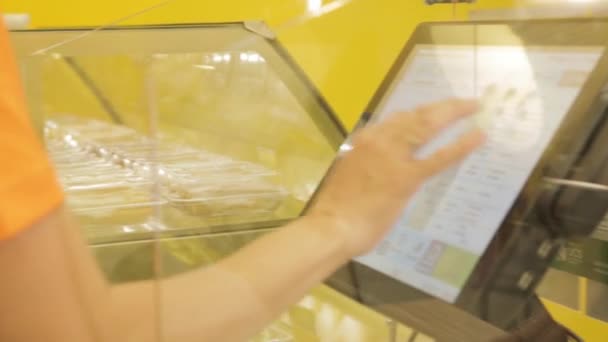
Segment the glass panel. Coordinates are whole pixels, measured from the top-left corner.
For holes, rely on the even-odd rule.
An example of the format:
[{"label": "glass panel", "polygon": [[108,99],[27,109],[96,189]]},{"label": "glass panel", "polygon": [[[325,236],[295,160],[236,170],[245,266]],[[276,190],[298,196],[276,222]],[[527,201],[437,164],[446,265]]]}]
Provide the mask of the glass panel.
[{"label": "glass panel", "polygon": [[[243,23],[220,25],[127,29],[103,31],[56,49],[43,57],[26,57],[21,60],[26,74],[38,74],[29,83],[30,97],[34,99],[37,117],[45,117],[45,136],[69,196],[71,206],[82,220],[87,234],[95,243],[128,240],[144,236],[158,224],[170,234],[199,233],[273,226],[269,222],[288,220],[299,215],[330,163],[343,135],[341,125],[298,68],[289,61],[278,44],[247,30]],[[75,33],[65,31],[18,32],[14,36],[21,55],[35,54],[44,39],[45,44]],[[153,199],[144,193],[155,183],[160,193]],[[160,211],[162,222],[150,223],[149,219],[155,209]],[[83,159],[72,160],[80,153]],[[156,41],[168,42],[159,46]]]}]

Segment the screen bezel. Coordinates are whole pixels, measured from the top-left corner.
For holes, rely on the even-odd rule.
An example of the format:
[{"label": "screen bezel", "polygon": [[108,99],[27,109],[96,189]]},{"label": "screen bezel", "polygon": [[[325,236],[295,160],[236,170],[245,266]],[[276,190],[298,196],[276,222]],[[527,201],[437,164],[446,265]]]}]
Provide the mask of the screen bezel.
[{"label": "screen bezel", "polygon": [[[397,80],[412,51],[419,45],[491,45],[549,47],[594,47],[605,48],[600,61],[578,96],[544,154],[537,164],[517,199],[466,283],[454,305],[474,316],[506,330],[532,295],[534,289],[550,265],[555,246],[543,259],[532,262],[533,266],[524,264],[507,266],[515,247],[525,252],[517,253],[528,256],[538,249],[538,244],[548,240],[559,240],[559,233],[537,221],[533,212],[534,205],[543,191],[542,179],[558,154],[568,151],[569,155],[575,154],[572,138],[584,134],[596,124],[599,114],[591,110],[602,88],[608,79],[607,40],[604,33],[608,31],[608,19],[560,19],[552,20],[424,23],[417,28],[401,52],[369,104],[359,124],[360,127],[374,118],[375,111],[382,103],[387,92]],[[430,334],[434,324],[430,318],[415,318],[420,312],[419,306],[414,313],[406,307],[412,303],[423,301],[444,309],[450,305],[382,273],[357,262],[353,261],[328,281],[331,286],[361,303],[371,306],[393,318],[418,326]],[[485,279],[489,277],[482,268],[516,273],[531,272],[535,277],[527,289],[509,294],[508,300],[517,299],[519,304],[505,310],[505,315],[495,319],[487,317],[475,307],[484,299],[482,293]],[[482,324],[471,324],[470,337],[478,338],[481,331],[488,329],[488,337],[496,332]],[[459,334],[458,329],[453,329],[445,336],[468,336]],[[442,317],[435,321],[447,323],[452,318]],[[512,286],[517,286],[518,277],[512,277]],[[438,316],[430,312],[429,316]],[[522,223],[522,218],[529,222]]]}]

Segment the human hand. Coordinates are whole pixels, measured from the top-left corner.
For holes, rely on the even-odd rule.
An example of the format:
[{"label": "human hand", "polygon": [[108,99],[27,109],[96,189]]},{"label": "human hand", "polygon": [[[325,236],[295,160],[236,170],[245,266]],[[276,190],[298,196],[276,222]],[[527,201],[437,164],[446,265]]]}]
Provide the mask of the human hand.
[{"label": "human hand", "polygon": [[[422,107],[410,112],[396,114],[380,123],[370,125],[355,133],[352,139],[353,149],[339,158],[324,183],[308,214],[314,217],[322,217],[325,222],[330,222],[331,232],[344,242],[345,252],[351,257],[366,253],[375,247],[399,218],[410,198],[427,179],[452,166],[467,156],[485,140],[480,130],[474,129],[460,137],[456,142],[449,144],[438,151],[423,159],[415,158],[415,152],[436,135],[455,122],[476,112],[478,108],[476,102],[460,100],[450,100],[444,102]],[[322,229],[328,229],[325,225]]]}]

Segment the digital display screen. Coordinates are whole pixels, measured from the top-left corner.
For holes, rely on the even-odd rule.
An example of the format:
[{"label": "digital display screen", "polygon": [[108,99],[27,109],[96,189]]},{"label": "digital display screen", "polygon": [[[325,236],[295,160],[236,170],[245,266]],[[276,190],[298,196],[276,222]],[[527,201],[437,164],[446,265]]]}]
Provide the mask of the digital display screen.
[{"label": "digital display screen", "polygon": [[454,97],[483,99],[484,109],[472,120],[463,121],[446,130],[418,152],[422,158],[455,139],[471,127],[471,122],[475,121],[486,131],[487,141],[482,147],[457,166],[437,176],[425,183],[410,201],[402,216],[388,235],[373,252],[361,257],[357,261],[406,284],[448,302],[455,302],[477,263],[484,253],[518,196],[603,53],[603,48],[492,46],[417,45],[412,52],[376,110],[374,120],[382,120],[393,113],[411,110],[418,106]]}]

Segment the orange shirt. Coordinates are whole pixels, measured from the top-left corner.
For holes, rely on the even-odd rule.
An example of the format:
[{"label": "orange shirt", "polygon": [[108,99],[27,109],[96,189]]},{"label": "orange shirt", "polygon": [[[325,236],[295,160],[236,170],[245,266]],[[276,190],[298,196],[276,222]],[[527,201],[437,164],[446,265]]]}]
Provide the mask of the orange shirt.
[{"label": "orange shirt", "polygon": [[0,240],[8,238],[30,226],[62,204],[63,196],[48,159],[38,137],[31,126],[25,102],[25,98],[19,78],[17,66],[9,42],[8,34],[0,16]]}]

